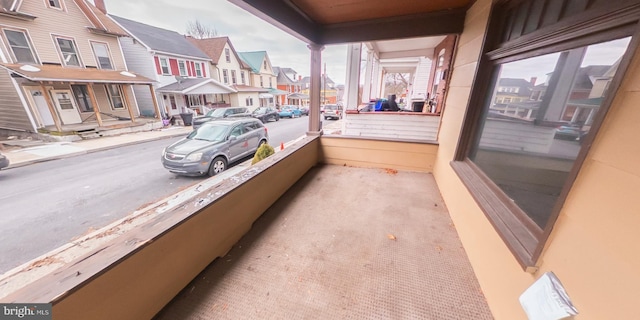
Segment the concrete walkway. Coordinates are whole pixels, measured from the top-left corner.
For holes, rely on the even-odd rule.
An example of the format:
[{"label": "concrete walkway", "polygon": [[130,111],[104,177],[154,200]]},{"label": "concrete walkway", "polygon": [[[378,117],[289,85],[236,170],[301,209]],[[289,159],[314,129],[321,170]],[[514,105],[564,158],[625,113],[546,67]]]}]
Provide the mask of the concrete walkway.
[{"label": "concrete walkway", "polygon": [[47,161],[115,148],[138,143],[181,136],[185,136],[193,130],[191,126],[186,127],[174,126],[158,130],[125,134],[117,136],[99,138],[74,142],[46,142],[38,143],[37,141],[25,140],[16,140],[0,141],[0,150],[10,160],[10,165],[7,169],[23,166],[39,162]]}]

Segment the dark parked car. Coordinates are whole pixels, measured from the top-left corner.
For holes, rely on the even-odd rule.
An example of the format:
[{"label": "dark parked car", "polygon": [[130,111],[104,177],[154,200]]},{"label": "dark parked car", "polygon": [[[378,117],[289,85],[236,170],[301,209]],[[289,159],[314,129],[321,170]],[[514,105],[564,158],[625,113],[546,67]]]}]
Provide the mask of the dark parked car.
[{"label": "dark parked car", "polygon": [[280,118],[279,114],[277,110],[271,107],[260,107],[253,111],[252,115],[253,117],[258,119],[265,123],[270,120],[278,121]]},{"label": "dark parked car", "polygon": [[0,153],[0,169],[4,168],[9,166],[10,162],[8,158]]},{"label": "dark parked car", "polygon": [[251,114],[247,107],[227,107],[225,108],[216,108],[208,112],[203,116],[195,118],[193,121],[193,128],[196,129],[200,127],[203,124],[209,121],[219,119],[230,117],[235,117],[250,116]]},{"label": "dark parked car", "polygon": [[564,125],[557,128],[556,127],[556,132],[554,137],[555,139],[568,140],[576,141],[580,140],[580,137],[584,136],[584,134],[580,127]]},{"label": "dark parked car", "polygon": [[203,124],[186,137],[164,149],[161,160],[164,167],[173,173],[185,175],[206,175],[213,176],[225,170],[227,165],[254,154],[260,145],[268,142],[267,128],[257,119],[246,117],[245,118],[213,120]]},{"label": "dark parked car", "polygon": [[300,112],[301,110],[301,115],[303,115],[308,116],[309,114],[309,109],[310,108],[302,106],[304,107],[299,107]]}]

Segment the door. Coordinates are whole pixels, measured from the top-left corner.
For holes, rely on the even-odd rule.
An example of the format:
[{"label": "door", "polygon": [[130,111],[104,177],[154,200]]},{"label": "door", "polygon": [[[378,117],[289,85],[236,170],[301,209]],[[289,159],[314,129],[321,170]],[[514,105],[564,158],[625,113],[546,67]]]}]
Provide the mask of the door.
[{"label": "door", "polygon": [[244,134],[244,127],[241,123],[232,129],[229,138],[230,145],[229,148],[229,157],[230,163],[235,161],[245,155],[248,149],[247,138]]},{"label": "door", "polygon": [[51,95],[57,110],[59,114],[63,124],[76,124],[82,122],[79,112],[72,95],[70,90],[51,90]]},{"label": "door", "polygon": [[38,113],[43,126],[50,126],[55,125],[55,123],[52,115],[45,98],[41,90],[39,89],[29,89],[29,95],[31,96],[31,100],[35,108]]}]

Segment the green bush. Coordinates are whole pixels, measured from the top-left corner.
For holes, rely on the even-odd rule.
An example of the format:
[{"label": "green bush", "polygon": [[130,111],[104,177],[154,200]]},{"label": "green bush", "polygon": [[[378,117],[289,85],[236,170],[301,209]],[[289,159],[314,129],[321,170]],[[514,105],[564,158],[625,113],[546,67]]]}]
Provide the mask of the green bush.
[{"label": "green bush", "polygon": [[252,165],[255,164],[264,159],[275,153],[274,149],[269,144],[265,143],[264,142],[257,150],[252,161]]}]

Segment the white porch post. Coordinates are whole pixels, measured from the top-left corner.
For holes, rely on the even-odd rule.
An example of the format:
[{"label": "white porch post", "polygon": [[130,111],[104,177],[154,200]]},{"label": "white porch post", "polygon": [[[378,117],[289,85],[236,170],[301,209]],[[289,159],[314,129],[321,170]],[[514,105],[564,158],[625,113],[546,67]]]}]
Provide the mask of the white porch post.
[{"label": "white porch post", "polygon": [[356,44],[349,44],[347,51],[347,66],[345,84],[345,95],[346,97],[344,105],[345,114],[343,115],[342,128],[341,132],[346,132],[346,123],[347,117],[346,110],[357,110],[359,104],[358,97],[360,78],[360,64],[362,51],[362,43]]},{"label": "white porch post", "polygon": [[321,52],[324,48],[324,46],[316,44],[311,44],[307,47],[311,50],[310,67],[310,99],[309,122],[309,133],[316,134],[320,134],[321,128],[320,116],[321,74]]},{"label": "white porch post", "polygon": [[346,78],[345,83],[345,97],[346,95],[345,106],[345,110],[357,110],[359,103],[358,99],[360,68],[361,51],[362,43],[348,45]]},{"label": "white porch post", "polygon": [[381,68],[379,60],[376,58],[374,61],[373,77],[373,81],[372,94],[374,98],[382,98],[380,90],[381,90],[382,76],[382,68]]},{"label": "white porch post", "polygon": [[365,72],[365,80],[363,86],[362,103],[367,103],[371,100],[372,77],[374,58],[373,52],[368,50],[367,56]]}]

